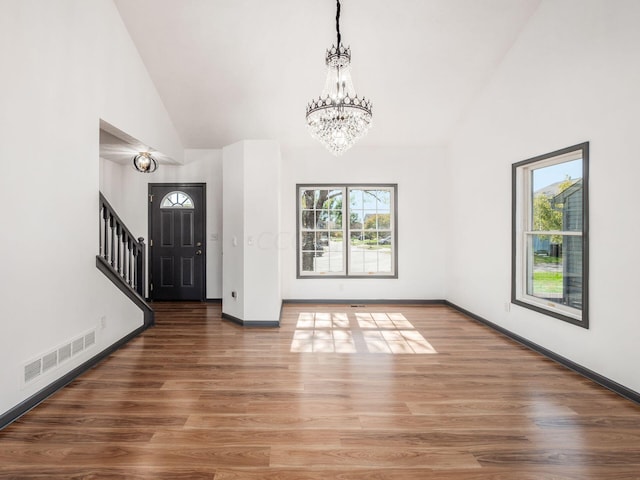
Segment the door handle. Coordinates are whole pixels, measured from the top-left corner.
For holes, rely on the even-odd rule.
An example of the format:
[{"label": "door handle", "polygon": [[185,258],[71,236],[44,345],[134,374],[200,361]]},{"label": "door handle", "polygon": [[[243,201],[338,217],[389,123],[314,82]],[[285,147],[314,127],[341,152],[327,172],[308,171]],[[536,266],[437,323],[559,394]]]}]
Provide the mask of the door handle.
[{"label": "door handle", "polygon": [[198,250],[194,253],[197,255],[202,255],[202,250]]}]

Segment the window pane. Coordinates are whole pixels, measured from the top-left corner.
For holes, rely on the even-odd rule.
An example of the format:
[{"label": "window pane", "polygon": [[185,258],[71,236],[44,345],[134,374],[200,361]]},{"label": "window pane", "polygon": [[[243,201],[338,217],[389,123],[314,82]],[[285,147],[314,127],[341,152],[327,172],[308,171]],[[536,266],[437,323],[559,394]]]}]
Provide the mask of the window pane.
[{"label": "window pane", "polygon": [[324,254],[324,249],[320,246],[313,242],[302,247],[309,247],[302,251],[302,270],[308,272],[322,272],[326,271],[325,267],[327,262],[323,262],[321,259]]},{"label": "window pane", "polygon": [[390,248],[382,249],[360,245],[360,246],[352,244],[350,248],[350,272],[354,274],[369,274],[392,273],[392,260]]},{"label": "window pane", "polygon": [[302,213],[302,228],[305,229],[314,229],[315,227],[315,212],[312,210],[303,210]]},{"label": "window pane", "polygon": [[390,231],[382,231],[378,232],[378,245],[382,246],[386,246],[384,247],[390,251],[392,243],[393,239],[392,235]]},{"label": "window pane", "polygon": [[315,208],[318,209],[326,209],[329,207],[324,204],[326,204],[329,197],[329,191],[327,190],[317,190],[316,193],[316,203]]},{"label": "window pane", "polygon": [[392,188],[381,188],[379,189],[350,189],[350,201],[350,272],[356,274],[393,274],[392,234],[391,228],[392,224],[391,211],[392,203],[391,196]]},{"label": "window pane", "polygon": [[349,252],[350,256],[350,262],[349,269],[350,273],[355,274],[363,274],[365,271],[365,251],[362,242],[356,239],[354,241],[354,235],[352,232],[351,237],[351,243]]},{"label": "window pane", "polygon": [[331,250],[326,247],[319,246],[313,253],[309,252],[308,256],[306,260],[307,264],[304,271],[320,273],[344,273],[343,254],[342,250]]},{"label": "window pane", "polygon": [[[582,158],[536,169],[531,171],[533,190],[531,218],[532,230],[539,231],[554,231],[569,230],[580,231],[582,227]],[[569,209],[574,213],[567,216],[564,209]],[[575,213],[580,217],[579,222]]]},{"label": "window pane", "polygon": [[316,234],[316,238],[317,250],[320,247],[324,248],[329,246],[329,233],[327,232],[320,232]]},{"label": "window pane", "polygon": [[363,207],[362,194],[362,190],[353,189],[349,191],[350,203],[350,209],[362,209]]},{"label": "window pane", "polygon": [[367,209],[371,209],[375,210],[377,203],[377,196],[379,192],[376,190],[364,190],[362,193],[363,203],[362,208]]},{"label": "window pane", "polygon": [[562,205],[562,231],[582,231],[583,227],[583,180],[579,179],[569,187],[563,191],[556,197],[555,201]]},{"label": "window pane", "polygon": [[350,218],[350,230],[358,229],[362,229],[364,222],[364,213],[360,210],[351,210],[349,214]]},{"label": "window pane", "polygon": [[328,228],[328,224],[329,214],[327,210],[316,210],[316,228],[320,229],[324,229]]},{"label": "window pane", "polygon": [[341,230],[342,228],[342,212],[339,210],[331,210],[329,214],[329,222],[330,220],[329,228],[333,230]]},{"label": "window pane", "polygon": [[326,208],[330,209],[341,210],[343,201],[342,196],[342,190],[330,190],[328,196],[326,204]]},{"label": "window pane", "polygon": [[315,204],[315,190],[302,190],[300,196],[300,205],[302,209],[313,209]]},{"label": "window pane", "polygon": [[391,274],[393,270],[392,267],[392,254],[391,245],[386,245],[388,246],[377,249],[378,259],[378,273],[386,273]]},{"label": "window pane", "polygon": [[[390,236],[390,232],[383,236],[376,232],[366,231],[350,232],[351,245],[350,243],[350,272],[354,274],[375,274],[386,273],[390,274],[393,272],[392,265],[392,253]],[[390,242],[385,245],[379,242]]]},{"label": "window pane", "polygon": [[378,228],[381,229],[390,229],[391,227],[391,217],[390,213],[378,213],[377,218],[378,224]]},{"label": "window pane", "polygon": [[564,252],[563,275],[563,285],[564,303],[572,308],[582,309],[583,275],[583,238],[579,236],[565,236],[563,240],[562,249]]},{"label": "window pane", "polygon": [[380,229],[390,229],[391,217],[390,213],[379,213],[365,212],[364,217],[363,228],[367,230]]},{"label": "window pane", "polygon": [[336,251],[331,251],[327,254],[329,262],[329,267],[328,271],[331,273],[340,273],[344,271],[344,264],[343,253],[341,249]]},{"label": "window pane", "polygon": [[379,213],[390,213],[391,201],[391,190],[379,190],[377,193],[378,200],[377,205],[377,209]]},{"label": "window pane", "polygon": [[160,209],[176,208],[193,209],[194,207],[194,203],[192,199],[189,195],[184,192],[180,191],[174,191],[165,195],[162,199]]},{"label": "window pane", "polygon": [[303,232],[302,235],[302,250],[314,250],[315,234],[312,232]]},{"label": "window pane", "polygon": [[[342,213],[343,190],[329,188],[309,189],[300,189],[300,206],[301,210],[300,227],[300,250],[301,272],[324,274],[329,273],[341,273],[345,271],[343,260],[342,242],[336,242],[343,237],[332,236],[332,232],[342,234]],[[335,245],[331,244],[333,238]]]},{"label": "window pane", "polygon": [[546,235],[538,235],[532,234],[528,236],[527,283],[527,294],[547,301],[580,309],[582,308],[582,236]]},{"label": "window pane", "polygon": [[343,233],[344,232],[341,231],[337,232],[331,232],[330,235],[329,250],[336,251],[342,251],[344,246],[343,243]]},{"label": "window pane", "polygon": [[361,274],[365,271],[364,268],[364,234],[360,231],[350,231],[349,260],[350,261],[349,268],[350,273],[357,274]]},{"label": "window pane", "polygon": [[302,263],[301,261],[302,267],[302,271],[307,272],[315,272],[314,252],[305,252],[303,251],[301,255]]},{"label": "window pane", "polygon": [[527,294],[533,296],[558,303],[558,300],[562,298],[562,253],[559,247],[561,240],[556,239],[552,240],[551,236],[537,235],[528,235],[528,251],[530,252],[527,269]]},{"label": "window pane", "polygon": [[371,211],[372,210],[366,210],[368,211],[364,211],[363,224],[363,228],[369,230],[373,229],[377,229],[377,215],[375,210]]}]

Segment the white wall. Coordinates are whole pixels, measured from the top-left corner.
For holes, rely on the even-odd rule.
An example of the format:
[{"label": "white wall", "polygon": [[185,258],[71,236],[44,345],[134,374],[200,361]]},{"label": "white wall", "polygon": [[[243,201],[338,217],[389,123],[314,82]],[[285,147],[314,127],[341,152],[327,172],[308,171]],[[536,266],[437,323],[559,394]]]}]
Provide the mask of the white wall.
[{"label": "white wall", "polygon": [[[244,321],[278,321],[281,307],[280,254],[278,239],[280,228],[279,188],[280,180],[280,150],[277,142],[264,140],[247,140],[223,148],[223,232],[223,312]],[[237,296],[233,298],[230,292],[236,292]]]},{"label": "white wall", "polygon": [[[636,391],[640,391],[640,377],[636,371],[640,361],[640,333],[637,299],[640,283],[637,270],[640,263],[637,180],[640,176],[637,142],[640,105],[640,28],[640,2],[632,0],[546,0],[542,4],[461,126],[451,146],[450,205],[448,300]],[[590,141],[590,329],[586,330],[514,305],[507,313],[504,305],[510,299],[511,163],[583,142]]]},{"label": "white wall", "polygon": [[278,239],[280,230],[280,165],[281,157],[279,144],[273,141],[246,141],[244,152],[244,207],[245,251],[244,266],[245,302],[243,321],[278,321],[280,316],[281,302],[280,255]]},{"label": "white wall", "polygon": [[[244,143],[239,142],[223,148],[223,269],[222,312],[238,319],[244,319],[244,250],[245,246],[244,237]],[[232,297],[232,292],[236,292],[236,298]]]},{"label": "white wall", "polygon": [[142,174],[134,170],[130,162],[124,165],[103,159],[100,160],[100,189],[134,235],[144,237],[148,244],[148,183],[206,183],[206,189],[206,296],[210,299],[220,299],[222,292],[222,150],[186,149],[184,155],[184,165],[160,165],[157,171],[151,174]]},{"label": "white wall", "polygon": [[[445,233],[447,210],[448,188],[444,148],[373,148],[356,146],[341,156],[336,158],[322,147],[283,149],[281,196],[282,213],[281,250],[283,299],[445,299]],[[296,279],[296,183],[398,183],[398,279]]]},{"label": "white wall", "polygon": [[[111,0],[5,0],[0,5],[0,58],[4,67],[0,79],[0,159],[1,164],[0,189],[5,199],[0,240],[0,365],[0,415],[12,408],[102,349],[142,325],[142,312],[120,293],[94,265],[98,249],[99,121],[103,119],[171,156],[182,156],[182,145]],[[97,346],[24,388],[20,385],[24,363],[84,332],[97,327]],[[99,326],[105,316],[105,329]]]}]

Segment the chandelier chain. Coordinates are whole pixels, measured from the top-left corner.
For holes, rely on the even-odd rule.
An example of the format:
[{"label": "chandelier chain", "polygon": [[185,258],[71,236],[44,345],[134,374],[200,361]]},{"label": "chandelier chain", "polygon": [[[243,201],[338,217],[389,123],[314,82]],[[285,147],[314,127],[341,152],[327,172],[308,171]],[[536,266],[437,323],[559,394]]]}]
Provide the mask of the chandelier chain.
[{"label": "chandelier chain", "polygon": [[340,47],[341,42],[341,38],[340,27],[339,23],[341,6],[340,4],[340,0],[337,0],[337,6],[336,21],[337,41],[337,46],[338,52]]}]

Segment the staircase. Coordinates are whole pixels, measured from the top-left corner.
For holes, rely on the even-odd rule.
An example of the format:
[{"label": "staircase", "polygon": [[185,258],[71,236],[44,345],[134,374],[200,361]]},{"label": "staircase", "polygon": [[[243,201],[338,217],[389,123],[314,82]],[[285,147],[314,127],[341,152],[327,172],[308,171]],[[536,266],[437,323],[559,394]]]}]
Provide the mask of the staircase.
[{"label": "staircase", "polygon": [[99,199],[100,225],[100,244],[99,253],[96,257],[96,266],[126,295],[144,311],[144,328],[154,325],[154,312],[145,299],[145,291],[146,247],[143,237],[136,238],[129,230],[101,192]]}]

